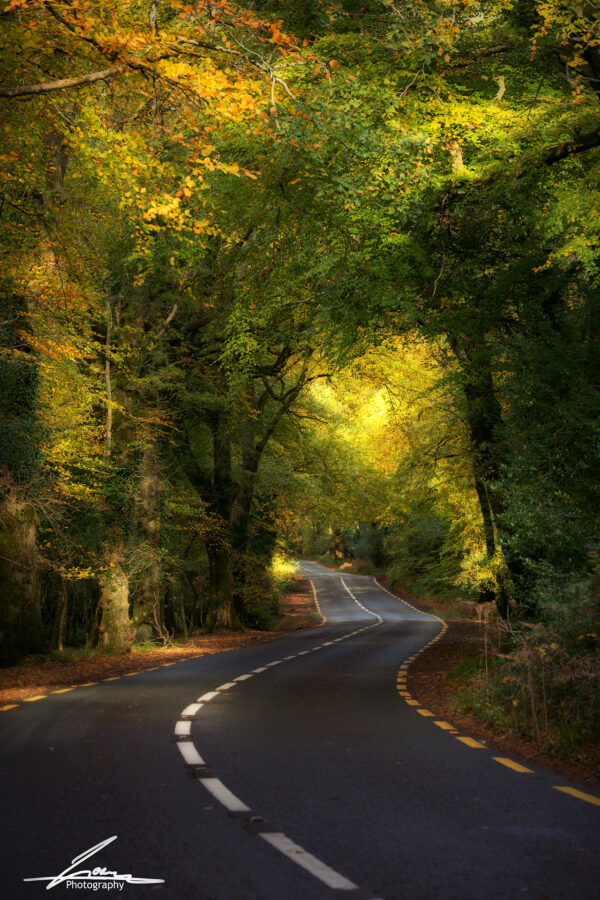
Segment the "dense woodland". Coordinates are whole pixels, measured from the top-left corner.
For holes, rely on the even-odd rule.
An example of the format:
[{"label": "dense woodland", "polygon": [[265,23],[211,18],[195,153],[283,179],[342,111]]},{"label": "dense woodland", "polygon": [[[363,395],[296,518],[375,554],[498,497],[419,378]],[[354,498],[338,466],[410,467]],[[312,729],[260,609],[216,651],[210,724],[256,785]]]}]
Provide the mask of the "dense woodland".
[{"label": "dense woodland", "polygon": [[3,0],[0,16],[0,253],[0,664],[65,646],[124,651],[135,641],[168,641],[196,629],[268,627],[278,610],[272,563],[277,553],[365,557],[412,590],[494,603],[506,625],[508,640],[489,712],[517,709],[524,679],[531,685],[531,707],[523,711],[522,727],[537,729],[542,711],[578,739],[598,731],[600,536],[600,8],[595,0],[247,0],[136,0]]}]

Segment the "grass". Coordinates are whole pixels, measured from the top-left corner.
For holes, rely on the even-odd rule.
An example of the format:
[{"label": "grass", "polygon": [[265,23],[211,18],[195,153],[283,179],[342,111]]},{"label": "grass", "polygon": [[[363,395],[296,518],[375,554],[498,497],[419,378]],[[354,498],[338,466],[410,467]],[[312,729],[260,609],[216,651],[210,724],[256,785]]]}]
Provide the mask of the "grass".
[{"label": "grass", "polygon": [[[146,653],[164,649],[163,643],[158,638],[155,640],[150,640],[143,642],[133,644],[131,650],[132,654],[139,653]],[[176,640],[174,641],[169,641],[169,646],[185,646],[187,640],[182,637],[181,641]]]},{"label": "grass", "polygon": [[595,756],[588,751],[597,744],[598,722],[597,704],[588,685],[561,681],[560,673],[549,667],[544,671],[544,665],[532,666],[528,660],[525,664],[520,658],[519,651],[510,652],[510,648],[502,648],[500,652],[463,663],[451,672],[447,678],[461,687],[455,698],[456,707],[461,712],[474,715],[482,721],[535,743],[542,751],[562,760],[580,761]]},{"label": "grass", "polygon": [[271,568],[272,574],[278,593],[283,593],[287,590],[301,577],[298,562],[290,558],[282,552],[275,552]]},{"label": "grass", "polygon": [[465,660],[453,668],[446,676],[447,681],[454,684],[458,684],[469,680],[480,674],[482,665],[482,661],[481,657],[476,657],[472,659]]}]

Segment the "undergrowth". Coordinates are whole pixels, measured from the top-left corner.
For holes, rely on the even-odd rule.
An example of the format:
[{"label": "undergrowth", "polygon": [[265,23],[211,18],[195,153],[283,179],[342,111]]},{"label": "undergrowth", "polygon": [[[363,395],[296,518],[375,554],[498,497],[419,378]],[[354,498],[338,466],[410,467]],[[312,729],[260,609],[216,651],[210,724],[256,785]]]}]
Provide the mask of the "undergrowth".
[{"label": "undergrowth", "polygon": [[484,647],[481,659],[465,664],[464,671],[454,670],[450,678],[466,682],[456,699],[458,709],[475,715],[483,721],[534,741],[542,750],[560,758],[583,758],[587,748],[600,745],[600,597],[598,591],[598,574],[586,584],[571,585],[559,598],[554,594],[540,598],[536,622],[519,622],[508,628],[492,629],[486,619],[482,620]]}]

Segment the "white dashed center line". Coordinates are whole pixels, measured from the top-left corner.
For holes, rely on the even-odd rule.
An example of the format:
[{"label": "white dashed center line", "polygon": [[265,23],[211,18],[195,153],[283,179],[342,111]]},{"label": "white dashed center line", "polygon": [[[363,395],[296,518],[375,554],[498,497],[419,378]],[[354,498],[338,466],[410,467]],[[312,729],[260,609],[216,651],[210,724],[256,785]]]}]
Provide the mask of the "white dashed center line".
[{"label": "white dashed center line", "polygon": [[180,741],[177,745],[181,753],[186,764],[191,765],[204,766],[204,761],[191,741]]},{"label": "white dashed center line", "polygon": [[[340,575],[340,581],[343,586],[348,593],[359,607],[369,614],[373,616],[377,619],[378,624],[384,623],[382,617],[370,610],[361,603],[347,585],[342,577]],[[356,634],[357,632],[353,632]]]},{"label": "white dashed center line", "polygon": [[296,863],[333,889],[338,890],[357,890],[358,886],[334,870],[292,841],[283,833],[272,832],[274,833],[260,833],[262,838]]},{"label": "white dashed center line", "polygon": [[210,793],[227,809],[231,812],[249,812],[250,808],[247,806],[238,798],[217,778],[200,778],[199,780]]},{"label": "white dashed center line", "polygon": [[[182,718],[175,724],[175,736],[179,739],[177,745],[185,763],[190,766],[205,767],[206,763],[198,752],[191,738],[191,720],[199,711],[203,705],[239,684],[282,663],[331,646],[337,642],[346,640],[373,628],[382,623],[383,619],[360,603],[345,582],[340,578],[342,584],[357,605],[377,621],[334,639],[276,660],[243,674],[211,691],[204,694],[182,711]],[[310,873],[333,890],[346,891],[355,891],[360,889],[354,883],[305,850],[281,832],[258,831],[259,836],[284,855]],[[199,776],[198,780],[221,805],[231,813],[251,813],[250,808],[227,788],[219,778]],[[311,580],[316,603],[318,604],[315,587]]]}]

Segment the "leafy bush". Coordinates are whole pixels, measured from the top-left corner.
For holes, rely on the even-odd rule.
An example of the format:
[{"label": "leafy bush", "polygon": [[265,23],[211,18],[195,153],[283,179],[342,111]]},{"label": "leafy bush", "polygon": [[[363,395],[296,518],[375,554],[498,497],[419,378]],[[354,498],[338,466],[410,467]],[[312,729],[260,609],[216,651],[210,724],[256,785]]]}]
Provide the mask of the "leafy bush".
[{"label": "leafy bush", "polygon": [[351,554],[356,557],[368,559],[376,566],[380,566],[385,563],[386,559],[385,545],[386,529],[380,526],[376,523],[359,523],[358,527],[353,530],[346,538]]},{"label": "leafy bush", "polygon": [[290,589],[294,582],[299,576],[299,567],[297,562],[289,557],[279,548],[275,553],[271,565],[271,571],[278,594],[281,595]]},{"label": "leafy bush", "polygon": [[391,527],[385,541],[385,550],[391,561],[388,571],[393,581],[398,583],[415,582],[425,588],[450,587],[460,568],[459,562],[462,551],[451,544],[451,526],[449,522],[435,515],[425,516],[408,517],[402,522]]},{"label": "leafy bush", "polygon": [[248,552],[242,554],[238,554],[236,560],[236,582],[238,586],[236,599],[242,611],[244,625],[253,628],[267,630],[273,627],[278,613],[278,594],[273,573],[269,559],[261,555]]},{"label": "leafy bush", "polygon": [[587,582],[569,582],[565,578],[559,586],[554,575],[545,582],[545,592],[538,583],[538,621],[517,623],[499,649],[494,650],[468,689],[460,695],[459,706],[494,724],[507,725],[520,734],[534,740],[547,750],[560,757],[574,755],[585,743],[598,744],[600,736],[600,568],[597,562]]}]

